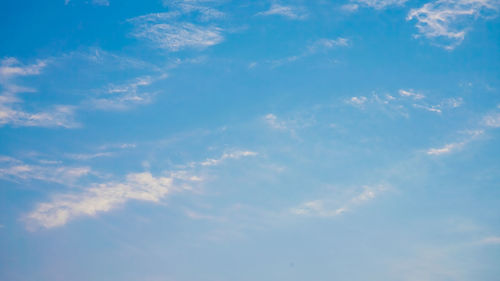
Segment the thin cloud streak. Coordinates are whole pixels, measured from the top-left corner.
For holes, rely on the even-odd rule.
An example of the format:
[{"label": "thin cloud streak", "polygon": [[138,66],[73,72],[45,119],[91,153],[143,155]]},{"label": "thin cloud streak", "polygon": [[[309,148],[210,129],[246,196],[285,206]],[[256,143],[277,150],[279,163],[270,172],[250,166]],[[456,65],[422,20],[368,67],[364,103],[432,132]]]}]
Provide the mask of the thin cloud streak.
[{"label": "thin cloud streak", "polygon": [[27,164],[20,160],[8,157],[3,157],[0,160],[0,178],[13,181],[24,180],[38,180],[58,183],[64,185],[72,184],[81,178],[90,174],[92,168],[85,166],[80,167],[76,166],[63,166],[59,165],[53,166],[56,164],[60,164],[60,162],[48,163],[45,165],[39,165]]},{"label": "thin cloud streak", "polygon": [[[110,181],[102,183],[96,183],[87,188],[83,188],[82,192],[55,194],[50,201],[38,204],[35,209],[24,217],[28,230],[36,230],[42,228],[50,228],[62,226],[73,219],[84,216],[95,216],[100,213],[104,213],[123,205],[127,202],[133,200],[157,203],[171,193],[192,190],[191,184],[203,182],[203,178],[195,174],[192,174],[192,170],[180,170],[171,172],[164,172],[169,176],[155,176],[148,172],[127,174],[122,181]],[[202,167],[211,166],[216,166],[227,160],[257,155],[257,153],[243,150],[224,153],[220,158],[209,158],[196,164]],[[20,165],[16,159],[8,157],[3,157],[4,162],[13,163],[13,169],[18,177],[22,177],[24,171],[18,172],[26,168]],[[42,180],[51,180],[51,178],[38,177]],[[0,177],[3,171],[0,170]],[[192,169],[195,165],[190,165]],[[64,183],[63,178],[60,183]],[[69,173],[65,170],[64,174]]]},{"label": "thin cloud streak", "polygon": [[352,197],[345,202],[339,205],[332,203],[331,201],[322,199],[304,202],[297,207],[291,209],[290,212],[295,215],[302,216],[329,217],[334,217],[342,214],[350,210],[359,205],[375,199],[375,197],[384,192],[389,188],[383,185],[378,186],[363,186],[362,191],[353,197]]},{"label": "thin cloud streak", "polygon": [[0,126],[9,124],[13,126],[38,127],[52,127],[75,128],[80,126],[73,119],[75,107],[66,105],[54,105],[51,109],[34,113],[24,111],[21,107],[23,100],[19,98],[19,94],[24,93],[35,93],[36,89],[19,85],[14,81],[21,77],[40,75],[42,71],[47,65],[47,61],[40,60],[33,64],[29,65],[25,65],[14,58],[5,58],[0,63],[0,84],[2,91],[0,94]]},{"label": "thin cloud streak", "polygon": [[298,7],[288,6],[278,4],[274,3],[276,4],[272,4],[269,10],[257,13],[256,15],[259,16],[271,16],[276,15],[285,17],[292,20],[302,20],[307,19],[308,15],[307,11],[303,8]]},{"label": "thin cloud streak", "polygon": [[496,0],[438,0],[424,4],[421,8],[410,10],[407,17],[407,21],[416,20],[416,26],[419,34],[415,35],[416,38],[423,36],[434,41],[438,45],[448,50],[452,50],[462,43],[473,21],[479,18],[483,18],[488,19],[498,12],[500,1]]},{"label": "thin cloud streak", "polygon": [[28,214],[25,219],[29,229],[35,230],[39,227],[46,228],[51,228],[64,225],[70,220],[82,216],[94,216],[99,213],[108,211],[131,200],[147,201],[156,203],[174,189],[171,178],[165,177],[155,177],[151,174],[147,172],[128,174],[123,182],[109,182],[96,185],[86,190],[80,194],[65,194],[56,196],[49,202],[39,204],[34,211]]},{"label": "thin cloud streak", "polygon": [[379,10],[387,8],[393,6],[402,6],[409,0],[352,0],[350,4],[346,4],[342,6],[342,9],[347,11],[351,11],[352,12],[358,10],[360,6],[363,7],[368,7],[373,8]]}]

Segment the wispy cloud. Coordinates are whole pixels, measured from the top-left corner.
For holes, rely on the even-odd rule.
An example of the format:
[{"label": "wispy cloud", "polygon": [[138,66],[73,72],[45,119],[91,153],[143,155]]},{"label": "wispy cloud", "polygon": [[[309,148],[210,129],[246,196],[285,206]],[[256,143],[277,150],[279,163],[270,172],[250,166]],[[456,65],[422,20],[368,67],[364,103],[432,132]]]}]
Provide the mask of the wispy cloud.
[{"label": "wispy cloud", "polygon": [[153,202],[157,202],[175,189],[171,178],[165,177],[154,177],[151,173],[142,173],[128,174],[124,180],[120,182],[109,182],[96,185],[78,194],[64,194],[55,196],[51,201],[44,203],[40,203],[34,210],[26,216],[26,220],[30,229],[35,229],[39,227],[50,228],[60,226],[77,217],[84,216],[94,216],[99,213],[108,211],[131,200],[136,200]]},{"label": "wispy cloud", "polygon": [[342,8],[343,10],[352,12],[357,10],[361,7],[368,7],[376,9],[384,9],[391,6],[401,6],[405,4],[408,0],[351,0],[351,3],[343,5]]},{"label": "wispy cloud", "polygon": [[168,75],[163,74],[156,77],[149,76],[139,77],[128,83],[117,85],[108,85],[102,94],[101,92],[98,98],[91,98],[90,102],[94,108],[104,110],[125,110],[135,105],[147,104],[150,103],[155,93],[153,92],[143,91],[142,89],[149,86],[154,82],[165,79]]},{"label": "wispy cloud", "polygon": [[270,113],[264,116],[265,123],[266,122],[271,128],[280,130],[284,130],[288,129],[286,123],[283,121],[279,121],[276,115]]},{"label": "wispy cloud", "polygon": [[416,26],[420,34],[415,37],[425,36],[430,39],[437,40],[436,44],[443,47],[448,50],[452,50],[463,41],[467,32],[470,28],[471,23],[478,18],[489,18],[497,12],[500,2],[497,0],[438,0],[424,4],[421,8],[410,10],[406,20],[411,20],[415,19],[417,21]]},{"label": "wispy cloud", "polygon": [[500,128],[500,113],[490,113],[492,114],[487,114],[483,119],[483,124],[488,127],[495,128]]},{"label": "wispy cloud", "polygon": [[387,94],[382,96],[377,94],[373,94],[370,96],[355,96],[345,99],[345,103],[349,104],[360,109],[365,109],[371,106],[375,106],[397,112],[406,117],[409,117],[408,111],[410,106],[411,107],[441,114],[445,110],[455,109],[463,105],[465,101],[460,97],[454,97],[446,98],[436,102],[430,103],[426,96],[414,90],[410,90],[400,89],[398,92],[399,96]]},{"label": "wispy cloud", "polygon": [[114,155],[110,152],[98,152],[100,153],[86,154],[67,154],[67,157],[76,160],[91,160],[95,158],[106,157],[108,157]]},{"label": "wispy cloud", "polygon": [[438,155],[447,154],[457,150],[461,148],[465,145],[465,142],[459,142],[457,143],[453,143],[447,144],[442,147],[438,148],[432,148],[427,151],[427,154],[432,155]]},{"label": "wispy cloud", "polygon": [[232,152],[224,153],[221,157],[217,158],[209,158],[199,164],[202,166],[214,166],[218,165],[223,161],[227,159],[238,159],[242,157],[255,156],[257,155],[257,153],[252,151],[234,151]]},{"label": "wispy cloud", "polygon": [[333,200],[323,199],[308,201],[301,204],[297,207],[291,209],[291,213],[301,216],[309,216],[328,217],[332,217],[340,215],[352,209],[357,206],[365,203],[372,200],[381,193],[387,191],[389,187],[382,185],[377,186],[363,186],[361,190],[356,194],[353,197],[349,198],[344,202],[339,203]]},{"label": "wispy cloud", "polygon": [[257,13],[257,15],[262,16],[266,16],[277,15],[285,17],[289,19],[296,20],[303,20],[307,18],[308,14],[305,8],[299,7],[287,6],[274,3],[274,5],[273,3],[269,9],[269,10]]},{"label": "wispy cloud", "polygon": [[[109,0],[92,0],[91,3],[91,4],[101,6],[109,6],[110,4]],[[68,5],[71,1],[72,0],[65,0],[65,5]],[[88,3],[87,1],[84,3]]]},{"label": "wispy cloud", "polygon": [[319,39],[313,42],[308,48],[309,53],[313,54],[321,51],[325,51],[336,47],[346,47],[350,45],[350,41],[346,38],[339,37],[335,39],[325,38],[323,38]]},{"label": "wispy cloud", "polygon": [[0,94],[0,126],[8,124],[15,126],[57,127],[74,128],[80,126],[73,119],[75,107],[64,105],[56,105],[47,110],[33,113],[23,110],[21,106],[23,100],[19,98],[19,94],[24,93],[35,93],[36,89],[19,85],[16,81],[19,77],[39,75],[47,65],[47,61],[40,60],[33,64],[25,65],[14,58],[5,58],[0,63],[0,84],[2,91]]},{"label": "wispy cloud", "polygon": [[273,60],[269,62],[272,67],[276,67],[281,66],[285,64],[291,63],[314,55],[320,53],[325,53],[333,49],[340,47],[348,47],[351,43],[349,39],[341,37],[335,39],[327,38],[322,38],[318,39],[311,43],[307,46],[306,50],[299,54],[291,56],[284,58]]},{"label": "wispy cloud", "polygon": [[313,116],[304,116],[298,115],[290,118],[284,119],[280,118],[272,113],[264,115],[263,120],[267,125],[270,128],[274,130],[282,131],[290,133],[292,137],[297,137],[297,130],[312,126],[316,122]]},{"label": "wispy cloud", "polygon": [[201,49],[221,43],[224,39],[223,33],[223,29],[214,25],[201,25],[183,21],[179,21],[178,17],[183,13],[179,12],[169,12],[167,13],[157,13],[145,15],[130,19],[129,22],[133,23],[135,26],[132,36],[152,42],[156,47],[172,51],[177,51],[188,48]]},{"label": "wispy cloud", "polygon": [[188,14],[197,13],[200,20],[203,21],[207,21],[224,18],[226,14],[212,7],[208,6],[210,4],[216,3],[219,1],[211,1],[189,0],[182,0],[176,1],[164,0],[163,2],[165,6],[171,7],[174,11],[177,11],[183,14]]},{"label": "wispy cloud", "polygon": [[[109,211],[123,205],[129,201],[134,200],[158,203],[170,193],[192,190],[192,184],[203,182],[203,178],[195,174],[195,168],[186,170],[165,171],[163,176],[154,176],[150,172],[138,173],[129,173],[121,181],[108,181],[101,183],[96,183],[77,192],[71,192],[54,195],[51,200],[38,204],[35,209],[24,217],[29,229],[34,230],[41,228],[51,228],[61,226],[73,219],[84,216],[92,216]],[[216,166],[229,159],[238,159],[258,155],[254,152],[245,150],[224,153],[218,158],[209,158],[200,162],[192,163],[185,167],[192,168],[198,167]],[[51,176],[29,176],[49,181],[60,176],[59,181],[64,184],[66,180],[64,177],[70,177],[72,172],[74,177],[81,176],[89,172],[89,170],[62,170]],[[12,166],[12,170],[26,170],[16,158],[4,157],[0,159]],[[23,177],[23,171],[10,172],[18,177]],[[44,169],[43,172],[55,171],[54,167],[48,167],[52,170]],[[0,177],[4,171],[0,170]],[[191,212],[192,217],[197,215]]]},{"label": "wispy cloud", "polygon": [[468,131],[464,132],[467,136],[463,141],[450,143],[438,148],[432,148],[427,150],[427,154],[430,155],[434,155],[438,156],[439,155],[448,154],[459,150],[463,148],[465,145],[474,140],[478,137],[484,134],[484,130],[476,130],[472,131]]},{"label": "wispy cloud", "polygon": [[500,236],[489,236],[491,237],[487,237],[480,240],[480,244],[485,245],[500,245]]},{"label": "wispy cloud", "polygon": [[84,166],[83,167],[65,166],[61,166],[59,162],[42,165],[27,164],[20,160],[8,157],[0,158],[0,178],[13,181],[24,180],[38,180],[57,183],[65,185],[72,184],[80,178],[90,174],[92,168]]},{"label": "wispy cloud", "polygon": [[400,95],[404,97],[410,97],[416,100],[419,100],[425,98],[425,96],[423,94],[417,93],[413,90],[408,90],[400,89],[399,92]]},{"label": "wispy cloud", "polygon": [[95,5],[105,6],[109,6],[110,4],[111,3],[107,0],[92,0],[92,3]]}]

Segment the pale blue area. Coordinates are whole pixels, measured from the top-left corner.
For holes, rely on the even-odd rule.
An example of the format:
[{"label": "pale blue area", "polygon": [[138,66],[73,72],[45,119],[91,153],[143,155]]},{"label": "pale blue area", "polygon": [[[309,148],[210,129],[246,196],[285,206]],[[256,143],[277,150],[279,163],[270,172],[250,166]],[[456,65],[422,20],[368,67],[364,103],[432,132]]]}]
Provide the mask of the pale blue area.
[{"label": "pale blue area", "polygon": [[[422,7],[428,1],[412,1],[379,9],[362,5],[350,13],[341,7],[349,2],[325,1],[110,1],[108,6],[91,1],[4,1],[0,2],[0,59],[15,58],[19,67],[28,67],[42,60],[47,64],[36,74],[6,78],[0,75],[2,96],[11,84],[36,89],[15,94],[19,102],[0,104],[0,208],[0,280],[13,281],[189,281],[344,280],[425,281],[500,281],[500,18],[492,11],[459,21],[467,32],[463,41],[450,51],[442,47],[446,38],[427,38],[416,29],[416,20],[405,20],[410,10]],[[176,187],[191,186],[191,190],[172,190],[158,202],[130,200],[90,215],[77,215],[54,227],[33,226],[26,218],[41,205],[68,195],[78,197],[99,184],[123,183],[129,174],[147,172],[158,178],[182,171],[202,181],[174,180]],[[174,50],[135,35],[140,24],[130,19],[144,15],[177,11],[180,15],[160,22],[173,25],[188,22],[202,28],[216,28],[222,39],[210,46],[187,46]],[[1,120],[8,107],[28,113],[54,112],[57,105],[71,106],[70,128]],[[110,108],[98,104],[97,99],[112,99],[120,96],[107,91],[124,87],[147,100]],[[179,7],[185,4],[217,10],[225,15],[205,20],[199,12],[182,12]],[[261,15],[274,4],[295,8],[299,19],[282,15]],[[78,178],[56,170],[79,167],[91,170]],[[322,202],[321,208],[296,213],[309,202]],[[151,78],[151,84],[130,88],[143,77]],[[200,164],[208,159],[216,159],[227,157],[213,166]],[[241,151],[255,152],[250,156],[226,156]],[[401,94],[401,90],[426,97],[417,98]],[[322,213],[347,208],[337,215]]]}]

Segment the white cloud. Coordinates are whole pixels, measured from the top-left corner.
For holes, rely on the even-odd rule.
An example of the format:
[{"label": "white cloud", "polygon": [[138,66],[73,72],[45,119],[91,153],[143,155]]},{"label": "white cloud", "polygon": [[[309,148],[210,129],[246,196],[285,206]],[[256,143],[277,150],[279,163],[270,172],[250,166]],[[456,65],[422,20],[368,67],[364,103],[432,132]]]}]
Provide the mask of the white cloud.
[{"label": "white cloud", "polygon": [[28,87],[20,86],[16,83],[17,78],[27,76],[39,75],[46,66],[48,61],[39,61],[30,65],[25,65],[14,58],[5,58],[0,63],[0,84],[2,91],[0,94],[0,126],[8,124],[15,126],[57,127],[74,128],[80,126],[73,119],[75,108],[71,106],[59,105],[55,105],[49,110],[33,113],[24,111],[19,105],[23,102],[18,96],[21,93],[33,93],[37,90]]},{"label": "white cloud", "polygon": [[0,126],[7,124],[10,124],[14,126],[37,127],[52,127],[75,128],[79,127],[81,125],[74,121],[74,117],[75,107],[71,106],[54,106],[53,109],[42,112],[32,113],[26,112],[20,109],[17,109],[11,105],[7,106],[0,103]]},{"label": "white cloud", "polygon": [[309,115],[305,115],[300,114],[284,119],[280,119],[274,113],[269,113],[262,118],[263,120],[269,128],[280,131],[287,132],[294,138],[298,138],[297,131],[304,128],[310,127],[316,123],[314,116]]},{"label": "white cloud", "polygon": [[105,6],[109,6],[110,4],[111,3],[107,0],[92,0],[92,4],[96,5]]},{"label": "white cloud", "polygon": [[85,154],[68,154],[67,157],[72,159],[79,160],[90,160],[95,158],[104,157],[108,157],[114,155],[110,152],[99,152],[101,153]]},{"label": "white cloud", "polygon": [[150,76],[139,77],[128,83],[120,85],[109,85],[103,93],[101,93],[100,97],[91,99],[90,102],[94,108],[105,110],[125,110],[135,105],[147,104],[151,102],[154,95],[154,93],[140,90],[149,86],[153,83],[159,80],[165,79],[168,75],[164,74],[154,78]]},{"label": "white cloud", "polygon": [[361,204],[365,203],[373,199],[381,193],[386,191],[389,189],[385,186],[381,185],[379,186],[363,186],[361,190],[356,194],[353,197],[349,198],[344,202],[339,204],[338,202],[335,203],[331,200],[326,200],[322,199],[318,200],[308,201],[301,204],[298,207],[290,209],[292,214],[303,216],[334,217],[342,214]]},{"label": "white cloud", "polygon": [[500,245],[500,236],[490,236],[492,237],[487,237],[481,240],[480,243],[480,244],[489,245]]},{"label": "white cloud", "polygon": [[224,29],[211,25],[199,25],[188,22],[178,22],[174,20],[181,13],[172,12],[170,13],[162,13],[150,14],[130,19],[129,21],[135,24],[135,29],[131,35],[137,38],[145,39],[151,42],[159,48],[165,49],[171,51],[177,51],[188,48],[202,49],[211,46],[221,43],[224,39],[222,33]]},{"label": "white cloud", "polygon": [[439,155],[448,154],[456,151],[461,149],[464,146],[478,137],[484,134],[484,130],[471,130],[473,131],[469,131],[463,132],[469,136],[464,140],[460,142],[457,142],[446,144],[442,147],[438,148],[432,148],[427,150],[427,154],[430,155]]},{"label": "white cloud", "polygon": [[432,112],[441,113],[446,109],[452,109],[460,107],[464,103],[462,97],[457,97],[459,98],[450,98],[444,99],[438,104],[432,105],[428,105],[424,103],[422,104],[413,104],[414,107],[417,108],[423,109]]},{"label": "white cloud", "polygon": [[218,165],[223,161],[227,159],[238,159],[242,157],[255,156],[258,154],[256,152],[248,151],[233,151],[235,152],[224,153],[221,157],[217,158],[209,158],[199,164],[202,166],[214,166]]},{"label": "white cloud", "polygon": [[125,149],[136,148],[137,146],[137,144],[133,143],[116,143],[114,144],[108,144],[99,146],[99,149],[103,150],[110,149]]},{"label": "white cloud", "polygon": [[37,165],[27,164],[17,159],[9,158],[12,160],[6,161],[0,161],[0,178],[16,181],[19,180],[38,180],[58,183],[64,185],[73,183],[80,178],[90,174],[91,170],[90,167],[88,167],[52,166],[57,163],[53,163],[45,165]]},{"label": "white cloud", "polygon": [[483,118],[483,122],[487,127],[496,128],[500,128],[500,113],[493,113],[487,115]]},{"label": "white cloud", "polygon": [[417,93],[413,90],[406,90],[400,89],[399,92],[400,95],[404,97],[410,97],[416,100],[419,100],[424,98],[426,97],[422,94]]},{"label": "white cloud", "polygon": [[47,66],[47,62],[42,60],[37,61],[35,64],[29,65],[24,65],[15,58],[10,57],[2,60],[0,66],[0,82],[6,82],[7,79],[17,76],[21,76],[36,75],[40,74],[43,69]]},{"label": "white cloud", "polygon": [[221,221],[222,219],[218,217],[210,215],[208,215],[196,212],[192,210],[186,209],[185,212],[186,216],[194,220],[204,220],[217,221]]},{"label": "white cloud", "polygon": [[312,43],[309,47],[309,52],[311,53],[315,53],[322,50],[328,50],[337,47],[345,47],[349,46],[350,42],[348,39],[340,37],[339,37],[335,39],[324,38],[320,39],[319,39]]},{"label": "white cloud", "polygon": [[464,142],[460,142],[458,143],[453,143],[447,144],[444,146],[440,148],[432,148],[427,151],[427,154],[432,155],[438,155],[447,154],[459,149],[463,147],[465,144]]},{"label": "white cloud", "polygon": [[207,2],[216,2],[214,1],[201,1],[193,0],[175,1],[165,0],[164,3],[165,6],[168,6],[178,10],[181,13],[186,14],[197,13],[201,21],[207,21],[224,18],[226,14],[214,8],[206,6]]},{"label": "white cloud", "polygon": [[110,182],[96,185],[86,190],[79,194],[64,194],[55,196],[51,201],[39,204],[34,211],[30,213],[25,217],[29,228],[34,229],[39,227],[50,228],[60,226],[77,217],[84,216],[94,216],[99,213],[106,212],[123,204],[130,200],[136,200],[153,202],[157,202],[169,193],[174,190],[171,178],[163,177],[155,177],[148,172],[142,173],[128,174],[123,182]]},{"label": "white cloud", "polygon": [[454,97],[442,99],[438,104],[429,104],[426,96],[413,90],[408,90],[400,89],[398,92],[400,96],[394,96],[387,94],[384,97],[374,93],[370,96],[356,96],[345,99],[344,102],[360,109],[365,109],[370,107],[368,106],[374,106],[378,109],[394,111],[405,117],[409,117],[408,111],[410,106],[414,108],[422,109],[440,114],[445,110],[454,109],[460,107],[464,102],[461,97]]},{"label": "white cloud", "polygon": [[272,4],[269,10],[257,13],[257,15],[262,16],[266,16],[277,15],[285,17],[294,20],[303,20],[307,18],[308,16],[307,12],[304,8],[298,7],[286,6],[278,4]]},{"label": "white cloud", "polygon": [[347,11],[355,11],[360,7],[358,6],[363,6],[370,7],[376,9],[382,9],[386,8],[390,6],[401,6],[409,0],[351,0],[352,4],[347,4],[342,6],[343,9]]},{"label": "white cloud", "polygon": [[359,5],[357,4],[346,4],[341,6],[341,9],[348,12],[353,12],[358,10],[359,9]]},{"label": "white cloud", "polygon": [[427,105],[417,104],[413,104],[414,107],[417,108],[423,109],[428,111],[438,113],[442,113],[442,111],[439,105]]},{"label": "white cloud", "polygon": [[[69,221],[75,218],[85,216],[94,216],[100,213],[107,212],[120,206],[131,200],[145,201],[156,203],[172,192],[177,192],[189,190],[193,190],[190,184],[203,182],[203,178],[191,173],[193,171],[179,170],[181,171],[165,172],[168,176],[160,177],[155,177],[150,172],[138,173],[131,173],[126,175],[124,180],[120,181],[111,181],[92,185],[91,187],[83,189],[79,192],[57,194],[49,201],[38,204],[34,210],[25,216],[26,223],[28,228],[34,230],[40,228],[50,228],[64,225]],[[210,159],[190,165],[192,169],[194,165],[205,166],[215,166],[228,159],[238,159],[243,157],[254,156],[258,154],[254,152],[241,150],[225,153],[219,158]],[[12,163],[19,166],[15,159],[8,157],[0,157],[0,162]],[[193,218],[206,218],[192,212],[187,215]]]},{"label": "white cloud", "polygon": [[443,41],[436,43],[451,51],[463,41],[472,21],[480,17],[488,18],[494,13],[496,13],[500,2],[497,0],[438,0],[436,1],[427,3],[417,9],[411,9],[406,20],[411,20],[415,19],[417,21],[416,26],[420,34],[415,37],[422,35],[430,39],[440,39]]},{"label": "white cloud", "polygon": [[264,116],[264,118],[265,122],[272,128],[274,129],[285,130],[287,129],[286,123],[278,120],[277,116],[271,113],[270,113]]},{"label": "white cloud", "polygon": [[[109,6],[110,4],[109,0],[93,0],[90,2],[94,5],[103,6]],[[71,1],[72,0],[65,0],[65,5],[68,5]],[[89,2],[84,2],[87,3]]]},{"label": "white cloud", "polygon": [[368,99],[364,96],[361,96],[357,97],[351,97],[351,98],[347,100],[347,103],[358,106],[360,106],[366,103]]},{"label": "white cloud", "polygon": [[315,41],[308,45],[306,50],[299,54],[279,59],[273,60],[269,62],[273,67],[277,67],[285,64],[294,62],[314,55],[320,52],[326,52],[337,47],[348,47],[350,44],[350,39],[339,37],[335,39],[326,38],[322,38]]}]

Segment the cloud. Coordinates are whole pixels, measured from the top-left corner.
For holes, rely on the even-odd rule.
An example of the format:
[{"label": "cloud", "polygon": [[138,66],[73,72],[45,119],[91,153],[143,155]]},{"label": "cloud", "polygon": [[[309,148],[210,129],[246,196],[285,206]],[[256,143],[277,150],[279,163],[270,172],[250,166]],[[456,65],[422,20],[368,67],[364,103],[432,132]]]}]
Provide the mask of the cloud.
[{"label": "cloud", "polygon": [[224,153],[221,157],[217,158],[209,158],[199,164],[202,166],[214,166],[218,165],[222,162],[227,159],[238,159],[242,157],[255,156],[258,154],[256,152],[248,151],[233,151],[235,152]]},{"label": "cloud", "polygon": [[495,128],[500,128],[500,113],[493,113],[486,115],[483,119],[483,124],[488,127]]},{"label": "cloud", "polygon": [[345,4],[341,6],[341,9],[347,12],[354,12],[358,10],[359,9],[359,5],[357,4]]},{"label": "cloud", "polygon": [[335,39],[326,38],[322,38],[315,41],[308,45],[306,50],[299,54],[275,60],[270,61],[271,67],[277,67],[282,65],[300,60],[314,55],[321,52],[327,52],[332,49],[339,47],[346,47],[350,46],[350,39],[339,37]]},{"label": "cloud", "polygon": [[277,15],[285,17],[289,19],[296,20],[303,20],[307,18],[308,16],[307,12],[304,8],[298,7],[286,6],[278,4],[272,4],[269,10],[257,13],[258,16],[266,16]]},{"label": "cloud", "polygon": [[107,0],[92,0],[92,4],[96,5],[105,6],[109,6],[110,4],[111,3]]},{"label": "cloud", "polygon": [[6,80],[13,77],[20,76],[36,75],[40,74],[43,69],[47,66],[47,62],[42,60],[37,61],[35,64],[29,65],[24,65],[19,62],[16,58],[9,57],[2,60],[0,66],[0,82],[6,82]]},{"label": "cloud", "polygon": [[427,3],[417,9],[411,9],[406,20],[417,20],[416,26],[419,33],[416,37],[422,36],[434,40],[438,40],[437,45],[441,46],[448,50],[452,50],[463,41],[467,32],[470,28],[471,22],[479,18],[491,18],[491,14],[496,14],[500,2],[497,0],[439,0]]},{"label": "cloud", "polygon": [[29,65],[25,65],[14,58],[5,58],[0,63],[0,84],[2,91],[0,94],[0,126],[8,124],[15,126],[46,127],[55,127],[74,128],[80,126],[73,119],[75,107],[64,105],[55,105],[49,110],[32,113],[23,110],[20,105],[23,101],[18,97],[20,93],[33,93],[37,90],[27,87],[18,85],[16,81],[19,77],[39,75],[47,65],[47,61],[40,60],[33,64]]},{"label": "cloud", "polygon": [[10,124],[14,126],[35,127],[52,127],[75,128],[80,127],[80,124],[75,121],[74,120],[75,107],[71,106],[55,106],[50,110],[35,113],[31,113],[15,108],[10,105],[0,104],[0,126]]},{"label": "cloud", "polygon": [[360,96],[358,97],[357,96],[349,98],[346,102],[353,105],[357,106],[361,106],[367,102],[368,100],[368,98],[364,96]]},{"label": "cloud", "polygon": [[474,140],[478,137],[484,134],[484,130],[472,130],[474,131],[469,131],[463,132],[468,135],[466,139],[462,141],[446,144],[442,147],[438,148],[432,148],[427,150],[427,154],[430,155],[434,155],[436,156],[451,153],[461,149],[463,147],[470,142]]},{"label": "cloud", "polygon": [[127,149],[136,148],[137,146],[137,144],[133,143],[116,143],[114,144],[108,144],[99,146],[99,149],[103,150],[110,149]]},{"label": "cloud", "polygon": [[141,89],[149,86],[156,81],[165,79],[167,77],[166,73],[154,78],[150,76],[145,76],[136,78],[131,82],[119,85],[109,85],[104,92],[100,94],[100,97],[91,99],[90,103],[95,109],[108,110],[126,110],[133,106],[138,105],[147,104],[151,102],[154,93],[141,91]]},{"label": "cloud", "polygon": [[332,200],[328,200],[322,199],[304,202],[297,207],[291,209],[291,213],[296,215],[303,216],[330,217],[338,216],[360,205],[372,200],[381,193],[386,191],[389,189],[383,185],[377,186],[363,186],[361,190],[356,194],[344,202],[340,204],[337,201],[336,205]]},{"label": "cloud", "polygon": [[464,102],[461,97],[452,97],[443,99],[437,103],[433,104],[429,104],[426,96],[413,90],[407,90],[402,89],[398,90],[399,96],[387,94],[384,97],[377,94],[373,94],[370,96],[356,96],[345,99],[344,102],[355,107],[363,110],[371,106],[375,106],[379,109],[389,110],[397,112],[405,117],[409,117],[408,110],[409,106],[420,109],[441,114],[445,110],[454,109],[462,106]]},{"label": "cloud", "polygon": [[[103,6],[109,6],[110,4],[109,0],[93,0],[90,2],[94,5]],[[68,5],[71,1],[72,0],[65,0],[65,5]],[[89,2],[84,2],[87,3]]]},{"label": "cloud", "polygon": [[335,39],[323,38],[319,39],[312,43],[308,48],[309,52],[312,54],[316,53],[320,51],[324,51],[337,47],[346,47],[350,45],[350,41],[345,38],[339,37]]},{"label": "cloud", "polygon": [[52,228],[66,224],[70,220],[82,216],[94,216],[102,212],[106,212],[123,204],[130,200],[157,202],[169,193],[174,190],[172,179],[167,177],[155,177],[151,174],[147,172],[128,174],[123,182],[110,182],[96,185],[78,194],[64,194],[55,196],[51,201],[38,204],[34,211],[28,214],[25,218],[29,228],[34,229],[39,227],[46,228]]},{"label": "cloud", "polygon": [[316,121],[313,116],[301,116],[303,115],[294,116],[285,120],[278,118],[274,113],[269,113],[262,118],[269,128],[276,130],[290,133],[293,138],[298,138],[297,130],[312,126]]},{"label": "cloud", "polygon": [[197,13],[200,20],[203,21],[207,21],[224,18],[226,14],[214,8],[202,4],[208,4],[208,2],[217,2],[215,1],[205,1],[193,0],[175,1],[165,0],[164,3],[165,6],[168,6],[178,11],[183,14],[188,14]]},{"label": "cloud", "polygon": [[416,93],[412,90],[406,90],[400,89],[399,92],[400,95],[406,97],[410,97],[416,100],[419,100],[425,98],[425,96],[421,94],[417,93]]},{"label": "cloud", "polygon": [[492,237],[487,237],[481,240],[480,243],[480,244],[487,245],[500,245],[500,236],[490,236]]},{"label": "cloud", "polygon": [[52,163],[45,165],[37,165],[27,164],[20,160],[8,157],[9,158],[3,158],[4,162],[0,160],[0,178],[1,178],[13,181],[22,180],[38,180],[57,183],[65,185],[74,183],[80,178],[90,174],[91,170],[90,167],[53,166],[53,164],[60,164],[58,163]]},{"label": "cloud", "polygon": [[128,20],[135,25],[135,30],[131,33],[134,37],[147,40],[153,43],[156,47],[172,51],[178,51],[189,48],[194,49],[203,49],[221,43],[224,39],[222,33],[224,29],[211,25],[200,25],[187,22],[179,22],[175,20],[181,13],[175,12],[161,13],[150,14],[130,19]]},{"label": "cloud", "polygon": [[99,152],[101,153],[85,154],[67,154],[67,157],[76,160],[90,160],[95,158],[104,157],[108,157],[114,155],[110,152]]},{"label": "cloud", "polygon": [[341,7],[343,10],[352,12],[358,10],[359,7],[362,6],[368,7],[376,9],[383,9],[392,6],[401,6],[407,2],[409,0],[352,0],[350,4],[346,4]]},{"label": "cloud", "polygon": [[453,143],[447,144],[440,148],[432,148],[427,151],[427,154],[430,155],[438,155],[447,154],[452,152],[461,148],[465,145],[465,142],[460,142],[456,143]]},{"label": "cloud", "polygon": [[[33,230],[41,228],[51,228],[61,226],[73,219],[84,216],[95,216],[100,213],[104,213],[121,206],[127,202],[133,200],[158,203],[170,193],[192,190],[191,184],[203,182],[203,178],[193,173],[194,169],[189,170],[165,171],[165,176],[159,177],[153,176],[150,172],[138,173],[129,173],[120,181],[109,181],[102,183],[96,183],[77,192],[55,194],[50,201],[40,203],[28,214],[24,218],[28,229]],[[245,150],[224,153],[220,158],[210,158],[201,162],[193,163],[187,166],[193,169],[195,165],[201,167],[218,165],[226,160],[258,155],[257,153]],[[0,157],[0,162],[10,163],[11,166],[21,166],[22,162],[10,157]],[[61,183],[66,183],[64,177],[69,174],[70,170],[61,173]],[[46,172],[55,170],[53,166],[45,170]],[[198,216],[191,212],[192,217]],[[41,180],[48,180],[44,176]]]},{"label": "cloud", "polygon": [[278,120],[277,116],[271,113],[268,114],[264,116],[264,118],[265,121],[271,128],[281,130],[286,130],[287,128],[286,123],[282,121],[278,121]]}]

